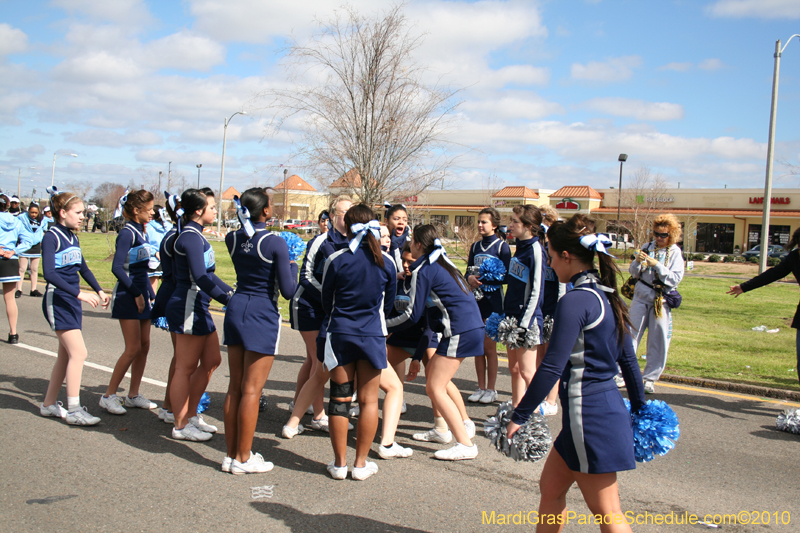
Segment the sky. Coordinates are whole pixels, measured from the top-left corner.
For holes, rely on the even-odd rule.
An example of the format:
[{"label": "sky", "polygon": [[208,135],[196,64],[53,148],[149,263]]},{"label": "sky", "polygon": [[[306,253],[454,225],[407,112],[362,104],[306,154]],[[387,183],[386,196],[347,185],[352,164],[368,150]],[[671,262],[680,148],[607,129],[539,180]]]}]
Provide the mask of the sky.
[{"label": "sky", "polygon": [[[764,187],[775,43],[800,32],[799,0],[585,0],[473,1],[409,0],[403,9],[413,32],[425,38],[412,60],[427,68],[426,80],[458,89],[461,102],[445,137],[462,151],[449,177],[460,189],[512,184],[553,190],[565,185],[616,186],[619,176],[618,154],[629,154],[623,169],[626,180],[642,168],[662,175],[670,187]],[[303,44],[343,1],[191,0],[163,2],[140,0],[0,0],[0,188],[8,192],[41,193],[51,180],[55,155],[55,183],[61,188],[78,181],[123,183],[171,171],[195,184],[199,163],[201,185],[219,187],[224,121],[235,112],[227,131],[224,188],[278,184],[285,169],[318,186],[313,174],[296,155],[297,122],[289,123],[277,135],[268,128],[270,116],[261,112],[256,96],[267,90],[291,86],[283,58],[290,36]],[[791,165],[800,164],[800,38],[793,38],[782,54],[775,151],[774,187],[800,187],[800,177]],[[349,3],[365,15],[395,5],[383,0],[354,0]]]}]

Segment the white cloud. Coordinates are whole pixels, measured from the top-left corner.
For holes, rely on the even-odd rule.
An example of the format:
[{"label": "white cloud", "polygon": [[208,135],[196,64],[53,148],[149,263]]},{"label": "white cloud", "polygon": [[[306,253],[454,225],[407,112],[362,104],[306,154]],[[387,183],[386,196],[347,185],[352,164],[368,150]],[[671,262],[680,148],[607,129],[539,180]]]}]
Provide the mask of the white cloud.
[{"label": "white cloud", "polygon": [[118,148],[129,146],[153,145],[160,144],[163,140],[161,136],[153,132],[137,131],[130,131],[123,134],[103,129],[92,129],[82,131],[68,136],[64,139],[67,141],[89,146],[100,146]]},{"label": "white cloud", "polygon": [[[215,167],[221,163],[221,153],[201,151],[184,152],[173,150],[146,149],[136,152],[136,160],[144,162],[161,163],[166,164],[171,161],[173,166],[182,165],[190,165],[203,164],[205,168],[207,166]],[[226,154],[226,169],[229,164],[234,165],[238,164],[232,156]]]},{"label": "white cloud", "polygon": [[109,82],[119,82],[140,79],[145,72],[133,58],[115,55],[102,50],[98,50],[65,60],[53,69],[52,74],[55,79],[65,81],[73,81],[78,83]]},{"label": "white cloud", "polygon": [[521,93],[514,96],[507,96],[496,99],[479,100],[471,99],[464,102],[459,108],[471,118],[479,118],[491,120],[507,119],[512,120],[537,120],[553,114],[564,114],[565,110],[560,104],[547,101],[536,95],[528,93]]},{"label": "white cloud", "polygon": [[623,81],[632,77],[634,68],[638,67],[642,64],[642,60],[640,56],[623,56],[625,57],[611,58],[604,62],[590,62],[585,65],[578,63],[573,63],[571,67],[571,75],[573,79],[578,80],[609,82]]},{"label": "white cloud", "polygon": [[720,59],[714,58],[710,58],[704,60],[698,64],[698,68],[702,70],[718,70],[724,67],[724,65]]},{"label": "white cloud", "polygon": [[109,21],[129,26],[145,24],[153,21],[144,0],[52,0],[52,4],[63,9],[69,13],[79,13],[96,20]]},{"label": "white cloud", "polygon": [[28,43],[27,35],[22,31],[12,27],[5,23],[0,23],[0,56],[23,52],[27,49]]},{"label": "white cloud", "polygon": [[712,16],[717,17],[744,18],[746,17],[768,19],[795,19],[800,18],[800,3],[796,0],[719,0],[707,8],[707,12]]},{"label": "white cloud", "polygon": [[38,144],[24,148],[10,149],[6,151],[6,155],[11,159],[24,160],[34,159],[37,156],[46,152],[45,146],[39,144]]},{"label": "white cloud", "polygon": [[670,70],[679,72],[683,72],[687,71],[693,67],[693,64],[690,62],[671,62],[658,68],[658,70]]},{"label": "white cloud", "polygon": [[594,98],[583,103],[581,107],[616,116],[627,117],[648,121],[662,121],[683,119],[684,109],[682,105],[668,102],[649,102],[642,100],[610,97],[608,98]]},{"label": "white cloud", "polygon": [[223,46],[209,38],[186,31],[182,31],[148,43],[144,49],[144,63],[151,68],[172,68],[182,70],[192,70],[207,71],[216,65],[225,62],[225,50]]}]

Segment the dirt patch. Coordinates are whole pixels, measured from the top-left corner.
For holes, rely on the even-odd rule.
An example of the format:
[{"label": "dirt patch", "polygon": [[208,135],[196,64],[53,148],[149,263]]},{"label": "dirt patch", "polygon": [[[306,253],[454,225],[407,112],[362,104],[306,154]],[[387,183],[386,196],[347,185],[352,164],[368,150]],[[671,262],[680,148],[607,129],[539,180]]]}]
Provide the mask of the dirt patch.
[{"label": "dirt patch", "polygon": [[[758,275],[758,265],[751,263],[725,263],[721,262],[717,263],[703,262],[695,261],[693,270],[685,270],[686,274],[698,275],[701,276],[705,275],[714,276],[727,276],[740,277],[744,279],[749,279]],[[795,281],[794,277],[790,275],[783,281]]]}]

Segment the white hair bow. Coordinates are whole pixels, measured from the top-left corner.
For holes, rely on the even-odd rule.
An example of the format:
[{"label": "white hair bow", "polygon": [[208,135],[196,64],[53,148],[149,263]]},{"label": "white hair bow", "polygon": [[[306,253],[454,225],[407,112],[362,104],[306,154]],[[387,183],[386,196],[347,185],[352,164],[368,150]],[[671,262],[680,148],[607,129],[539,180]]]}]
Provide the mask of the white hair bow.
[{"label": "white hair bow", "polygon": [[351,225],[350,229],[354,236],[349,245],[350,250],[354,253],[359,247],[364,236],[369,230],[377,240],[380,240],[380,224],[377,220],[372,220],[366,224],[360,223]]}]

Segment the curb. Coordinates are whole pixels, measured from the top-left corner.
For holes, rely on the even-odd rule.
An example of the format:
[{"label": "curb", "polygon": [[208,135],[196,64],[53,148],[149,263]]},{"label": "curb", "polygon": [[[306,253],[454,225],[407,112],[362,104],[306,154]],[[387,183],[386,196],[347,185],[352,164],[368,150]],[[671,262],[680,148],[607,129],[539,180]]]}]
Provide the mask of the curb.
[{"label": "curb", "polygon": [[672,375],[662,374],[660,380],[668,382],[727,391],[757,396],[761,397],[796,401],[800,401],[800,392],[796,391],[777,389],[746,384],[720,381],[707,379]]}]

